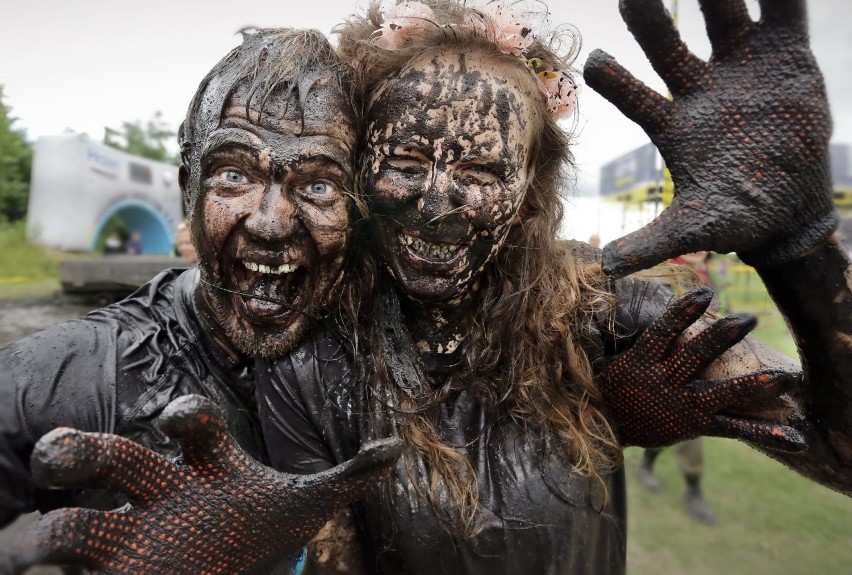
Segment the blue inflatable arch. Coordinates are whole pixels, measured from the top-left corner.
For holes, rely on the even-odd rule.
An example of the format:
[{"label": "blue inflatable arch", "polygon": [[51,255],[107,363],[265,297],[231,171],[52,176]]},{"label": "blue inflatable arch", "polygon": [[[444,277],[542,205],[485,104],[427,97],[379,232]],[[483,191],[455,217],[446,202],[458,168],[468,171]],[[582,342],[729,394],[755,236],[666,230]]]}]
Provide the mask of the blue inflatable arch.
[{"label": "blue inflatable arch", "polygon": [[124,199],[112,205],[103,212],[96,225],[90,246],[91,251],[95,251],[98,238],[102,235],[104,226],[113,216],[117,215],[121,217],[129,231],[140,233],[142,248],[142,255],[169,254],[173,244],[172,234],[166,222],[160,213],[148,203],[134,199]]}]

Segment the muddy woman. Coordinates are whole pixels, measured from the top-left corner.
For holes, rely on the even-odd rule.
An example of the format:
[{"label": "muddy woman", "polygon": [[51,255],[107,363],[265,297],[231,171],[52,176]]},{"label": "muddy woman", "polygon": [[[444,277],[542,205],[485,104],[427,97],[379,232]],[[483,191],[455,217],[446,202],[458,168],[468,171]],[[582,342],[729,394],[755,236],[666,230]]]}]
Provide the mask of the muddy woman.
[{"label": "muddy woman", "polygon": [[[361,281],[366,290],[349,315],[359,322],[355,341],[313,335],[299,353],[278,361],[271,382],[261,381],[264,434],[274,465],[295,472],[317,471],[347,458],[365,440],[395,433],[407,447],[381,497],[371,497],[338,516],[309,546],[308,573],[623,573],[625,569],[624,480],[619,451],[623,445],[705,434],[734,436],[775,448],[799,434],[808,449],[773,452],[783,462],[827,486],[852,494],[852,303],[850,262],[831,234],[836,224],[827,161],[830,121],[821,77],[808,47],[804,1],[761,1],[761,21],[751,21],[742,0],[701,1],[714,53],[707,63],[688,52],[659,0],[623,0],[623,18],[674,95],[673,101],[648,90],[602,51],[594,52],[586,65],[585,78],[646,130],[671,168],[677,199],[656,223],[605,248],[602,263],[588,249],[556,239],[562,209],[558,195],[571,159],[567,136],[555,122],[573,111],[576,89],[568,59],[510,3],[490,2],[476,9],[453,1],[402,2],[383,13],[376,4],[338,28],[341,52],[360,76],[367,104],[362,194],[371,212]],[[710,338],[706,331],[685,345],[673,341],[710,303],[701,291],[675,303],[658,286],[632,278],[614,279],[679,254],[704,249],[735,251],[757,269],[795,333],[805,369],[780,405],[741,396],[732,408],[732,384],[750,381],[777,387],[783,378],[769,368],[799,369],[751,341],[741,342],[712,364],[700,353]],[[674,394],[670,383],[697,366],[705,378]],[[729,317],[713,327],[733,337],[749,319]],[[355,358],[351,369],[329,368],[349,353]],[[795,432],[767,424],[772,418],[790,424]],[[626,383],[613,393],[612,377]]]}]

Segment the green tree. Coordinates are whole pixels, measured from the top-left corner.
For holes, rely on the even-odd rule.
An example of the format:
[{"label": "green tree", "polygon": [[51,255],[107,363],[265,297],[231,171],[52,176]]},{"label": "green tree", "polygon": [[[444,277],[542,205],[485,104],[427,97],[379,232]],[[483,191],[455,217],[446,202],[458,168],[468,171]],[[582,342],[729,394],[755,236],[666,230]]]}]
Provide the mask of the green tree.
[{"label": "green tree", "polygon": [[103,143],[109,146],[139,156],[158,161],[179,164],[179,159],[167,149],[167,143],[173,142],[176,134],[163,119],[162,112],[156,111],[153,118],[144,123],[140,121],[130,122],[123,122],[120,129],[105,127]]},{"label": "green tree", "polygon": [[4,104],[3,86],[0,84],[0,221],[16,221],[24,218],[27,210],[32,160],[32,149],[26,139],[24,130],[14,129],[13,124],[18,120],[10,115],[10,108]]}]

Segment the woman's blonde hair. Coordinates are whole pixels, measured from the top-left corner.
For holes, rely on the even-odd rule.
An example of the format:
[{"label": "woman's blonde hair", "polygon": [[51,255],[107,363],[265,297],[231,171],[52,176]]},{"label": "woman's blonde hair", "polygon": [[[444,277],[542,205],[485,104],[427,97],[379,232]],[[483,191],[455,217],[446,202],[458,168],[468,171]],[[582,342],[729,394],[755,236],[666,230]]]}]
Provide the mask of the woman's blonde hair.
[{"label": "woman's blonde hair", "polygon": [[[389,318],[350,294],[345,299],[365,317],[372,394],[394,406],[392,421],[381,432],[396,430],[423,458],[430,472],[428,485],[418,486],[437,510],[446,506],[446,500],[439,501],[442,485],[453,503],[449,520],[467,536],[477,532],[478,491],[475,472],[462,447],[446,443],[437,425],[441,402],[463,389],[473,401],[480,401],[491,425],[510,419],[542,440],[542,444],[566,454],[576,474],[600,481],[621,459],[620,447],[602,410],[602,401],[594,380],[600,346],[594,335],[595,317],[609,310],[613,302],[596,259],[580,257],[570,245],[556,238],[564,212],[558,191],[573,184],[573,160],[569,147],[569,137],[549,114],[543,98],[534,103],[537,118],[530,127],[534,134],[529,169],[532,177],[520,209],[520,224],[513,226],[502,249],[485,268],[468,330],[462,377],[453,377],[438,387],[422,385],[423,393],[412,393],[411,381],[399,382],[398,355],[403,345],[387,334]],[[434,13],[434,21],[399,50],[383,50],[371,42],[383,22],[378,2],[374,2],[363,16],[354,16],[337,28],[340,55],[354,67],[367,103],[388,79],[397,76],[411,62],[436,49],[475,52],[503,64],[506,73],[531,74],[519,57],[502,53],[494,44],[463,23],[471,8],[457,2],[425,0]],[[536,58],[555,69],[568,70],[580,45],[575,34],[566,45],[564,32],[548,40],[536,39],[524,53],[527,58]],[[362,281],[369,284],[378,277],[378,264],[366,255]],[[561,56],[556,52],[562,44],[568,47]],[[369,205],[368,189],[363,193]]]}]

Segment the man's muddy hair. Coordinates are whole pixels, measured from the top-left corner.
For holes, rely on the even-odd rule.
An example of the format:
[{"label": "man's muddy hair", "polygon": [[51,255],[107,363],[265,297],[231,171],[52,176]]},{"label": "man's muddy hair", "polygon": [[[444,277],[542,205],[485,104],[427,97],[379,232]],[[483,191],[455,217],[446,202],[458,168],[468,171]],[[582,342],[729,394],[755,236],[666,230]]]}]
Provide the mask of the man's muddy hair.
[{"label": "man's muddy hair", "polygon": [[[186,209],[191,218],[194,211],[200,185],[200,157],[209,134],[219,126],[224,107],[235,90],[243,84],[247,84],[249,96],[246,107],[254,105],[262,112],[266,101],[274,92],[289,91],[296,95],[302,111],[310,91],[319,80],[329,79],[351,105],[354,114],[357,97],[351,68],[343,63],[323,34],[317,30],[244,28],[241,32],[243,42],[223,58],[207,75],[200,84],[189,107],[186,118],[179,128],[178,139],[183,163],[189,171],[191,197]],[[194,225],[194,235],[200,226]]]},{"label": "man's muddy hair", "polygon": [[[394,409],[384,410],[386,421],[376,423],[380,433],[397,431],[424,459],[431,473],[427,485],[418,486],[441,518],[446,518],[451,528],[469,536],[477,533],[478,489],[474,470],[463,446],[448,445],[438,429],[441,402],[462,390],[481,403],[492,426],[510,418],[548,447],[541,457],[560,451],[577,474],[598,481],[621,462],[621,450],[602,410],[602,399],[593,379],[600,360],[596,355],[595,318],[607,316],[614,301],[595,258],[580,257],[575,246],[557,239],[563,214],[559,190],[574,188],[573,161],[569,146],[571,138],[550,115],[529,71],[517,57],[500,52],[495,45],[462,24],[468,7],[460,2],[423,0],[435,13],[433,24],[399,50],[380,50],[371,41],[382,22],[379,4],[375,1],[363,16],[354,16],[334,30],[339,36],[339,53],[354,67],[367,103],[413,62],[442,49],[491,58],[508,74],[527,84],[534,116],[528,125],[534,135],[528,168],[532,178],[520,210],[521,223],[510,231],[505,245],[485,269],[467,333],[463,373],[434,388],[423,375],[422,365],[413,370],[400,363],[401,336],[393,333],[392,315],[376,312],[376,306],[353,298],[348,302],[360,313],[368,359],[363,368],[371,372],[372,393]],[[569,69],[579,47],[579,40],[562,29],[549,37],[540,36],[526,51],[526,55],[559,69]],[[364,255],[363,284],[379,278],[379,263]],[[399,374],[418,372],[419,383]],[[362,190],[368,205],[371,190]],[[450,511],[442,491],[450,495]]]}]

